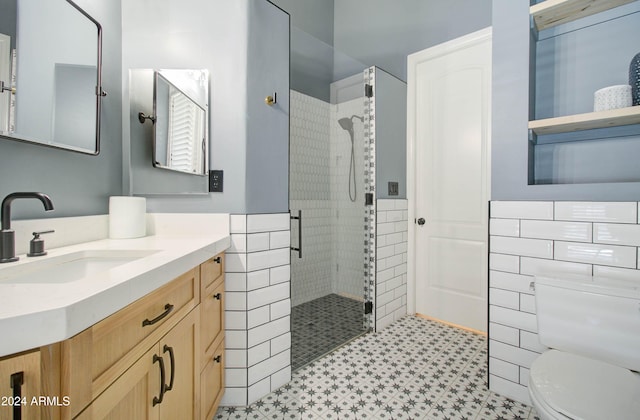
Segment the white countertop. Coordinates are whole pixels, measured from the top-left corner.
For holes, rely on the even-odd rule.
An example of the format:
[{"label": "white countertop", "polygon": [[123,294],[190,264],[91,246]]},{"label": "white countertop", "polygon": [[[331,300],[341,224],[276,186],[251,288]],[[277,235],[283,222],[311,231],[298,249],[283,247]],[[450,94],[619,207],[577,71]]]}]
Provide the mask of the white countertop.
[{"label": "white countertop", "polygon": [[179,235],[169,231],[156,231],[156,235],[133,239],[103,239],[49,250],[46,256],[28,258],[22,254],[19,261],[0,265],[0,278],[3,270],[80,251],[95,250],[152,250],[156,252],[142,258],[111,268],[89,278],[63,283],[27,283],[13,284],[0,280],[0,357],[64,340],[73,336],[151,292],[194,267],[228,248],[231,242],[227,227],[206,232],[183,231]]}]

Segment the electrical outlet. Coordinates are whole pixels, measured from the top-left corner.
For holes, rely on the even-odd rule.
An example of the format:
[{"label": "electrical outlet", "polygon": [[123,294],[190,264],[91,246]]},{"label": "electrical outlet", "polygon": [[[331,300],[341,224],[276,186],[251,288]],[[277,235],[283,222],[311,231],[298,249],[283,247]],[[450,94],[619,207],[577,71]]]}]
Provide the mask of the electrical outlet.
[{"label": "electrical outlet", "polygon": [[399,195],[399,186],[398,182],[388,182],[388,195],[391,196],[395,196]]},{"label": "electrical outlet", "polygon": [[223,192],[223,170],[209,170],[209,192]]}]

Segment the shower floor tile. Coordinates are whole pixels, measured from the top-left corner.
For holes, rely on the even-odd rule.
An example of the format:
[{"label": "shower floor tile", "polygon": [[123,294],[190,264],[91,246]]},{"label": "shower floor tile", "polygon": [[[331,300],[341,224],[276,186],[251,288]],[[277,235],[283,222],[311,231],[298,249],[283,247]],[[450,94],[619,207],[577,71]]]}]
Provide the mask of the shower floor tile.
[{"label": "shower floor tile", "polygon": [[330,294],[292,308],[291,318],[292,332],[292,370],[296,370],[342,345],[365,332],[363,325],[363,303],[359,301],[334,294]]},{"label": "shower floor tile", "polygon": [[530,407],[489,391],[487,387],[487,342],[486,337],[439,323],[412,316],[406,316],[380,332],[366,334],[323,357],[295,371],[292,376],[292,381],[248,407],[220,407],[214,419],[461,419],[538,419],[536,412]]}]

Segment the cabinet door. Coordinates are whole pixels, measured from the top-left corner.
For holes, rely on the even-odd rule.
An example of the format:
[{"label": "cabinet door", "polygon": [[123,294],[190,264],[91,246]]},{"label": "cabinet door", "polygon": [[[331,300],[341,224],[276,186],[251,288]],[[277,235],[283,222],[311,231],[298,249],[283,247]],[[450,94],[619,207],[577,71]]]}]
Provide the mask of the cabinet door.
[{"label": "cabinet door", "polygon": [[171,330],[159,343],[159,354],[165,361],[166,376],[165,381],[165,392],[163,400],[160,406],[160,418],[169,420],[182,419],[194,419],[199,410],[199,401],[198,397],[200,388],[199,361],[199,307],[192,311]]},{"label": "cabinet door", "polygon": [[146,353],[132,366],[85,409],[77,418],[83,420],[111,419],[115,420],[132,419],[144,419],[155,420],[159,419],[160,404],[153,404],[154,399],[158,399],[163,393],[162,389],[164,385],[161,381],[163,368],[166,372],[168,360],[158,358],[158,349],[157,344]]},{"label": "cabinet door", "polygon": [[222,397],[224,389],[224,341],[222,341],[212,354],[214,355],[205,359],[205,366],[201,374],[201,390],[200,395],[202,403],[201,405],[200,418],[203,420],[208,420],[213,418]]},{"label": "cabinet door", "polygon": [[207,293],[202,295],[201,310],[201,355],[203,356],[201,370],[207,362],[206,359],[213,357],[213,353],[221,340],[223,339],[224,331],[224,278],[220,277],[218,281],[213,284],[207,289]]},{"label": "cabinet door", "polygon": [[11,357],[0,360],[0,419],[5,420],[21,418],[24,419],[31,419],[40,418],[39,407],[37,404],[31,404],[32,398],[38,398],[41,394],[41,378],[40,351],[32,352]]}]

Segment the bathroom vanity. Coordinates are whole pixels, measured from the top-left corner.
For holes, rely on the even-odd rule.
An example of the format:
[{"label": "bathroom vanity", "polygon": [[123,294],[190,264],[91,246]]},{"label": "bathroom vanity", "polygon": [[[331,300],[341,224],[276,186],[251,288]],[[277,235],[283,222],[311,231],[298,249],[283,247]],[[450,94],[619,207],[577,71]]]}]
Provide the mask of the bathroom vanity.
[{"label": "bathroom vanity", "polygon": [[[121,240],[107,239],[50,250],[49,255],[38,261],[22,258],[11,267],[0,269],[0,412],[0,419],[25,418],[67,419],[120,418],[153,419],[212,418],[220,401],[224,387],[224,251],[229,245],[228,231],[219,234],[197,235],[155,235],[142,238]],[[102,265],[110,258],[122,263],[90,275],[67,281],[59,276],[56,266],[64,266],[71,254],[84,266],[96,262]],[[37,278],[42,271],[51,273],[50,284],[41,280],[37,283],[19,282],[26,272]]]}]

